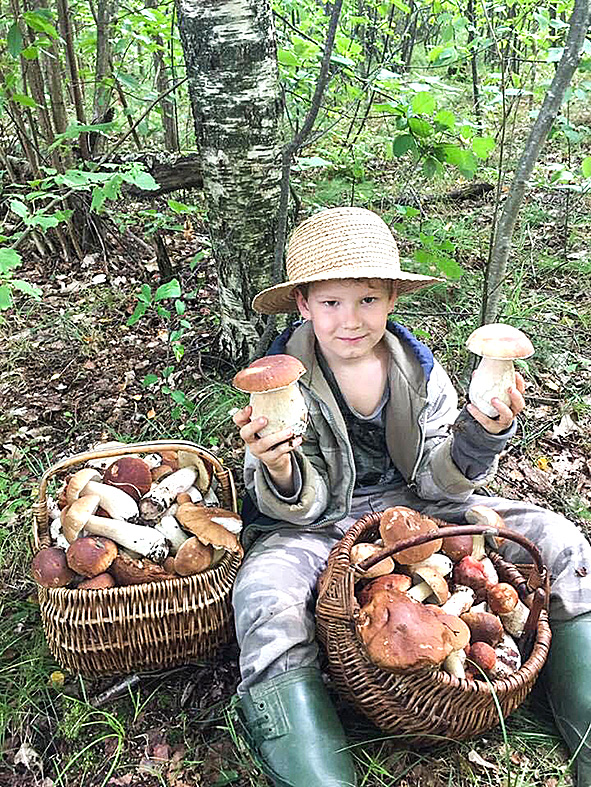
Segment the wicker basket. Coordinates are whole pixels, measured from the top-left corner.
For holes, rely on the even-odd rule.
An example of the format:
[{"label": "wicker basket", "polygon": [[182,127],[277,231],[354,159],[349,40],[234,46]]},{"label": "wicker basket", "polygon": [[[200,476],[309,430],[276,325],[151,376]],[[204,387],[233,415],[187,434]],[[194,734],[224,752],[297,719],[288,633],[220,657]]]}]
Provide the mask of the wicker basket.
[{"label": "wicker basket", "polygon": [[351,549],[356,542],[376,540],[381,513],[370,513],[358,520],[331,552],[326,570],[320,580],[316,613],[318,637],[326,649],[329,670],[337,692],[382,730],[407,737],[417,745],[433,745],[441,735],[456,740],[468,739],[499,724],[499,708],[505,718],[521,704],[531,689],[546,659],[551,639],[546,609],[549,590],[547,575],[537,548],[521,535],[505,529],[501,535],[522,544],[535,559],[527,580],[515,566],[493,553],[491,557],[502,581],[512,583],[522,598],[534,591],[526,635],[519,641],[525,659],[520,669],[506,678],[491,683],[459,679],[441,671],[424,671],[403,675],[386,672],[369,661],[355,630],[355,620],[360,608],[354,594],[355,582],[360,578],[359,571],[398,551],[446,535],[482,533],[493,536],[499,535],[498,531],[480,526],[441,527],[437,534],[408,539],[355,566],[350,557]]},{"label": "wicker basket", "polygon": [[[219,563],[202,573],[165,581],[96,590],[38,588],[42,622],[50,651],[62,667],[88,677],[111,675],[174,667],[197,661],[211,656],[219,646],[227,642],[232,634],[231,589],[242,558],[227,551]],[[50,545],[47,490],[50,479],[91,460],[121,455],[120,447],[78,454],[59,462],[46,471],[40,482],[37,502],[33,506],[33,544],[35,552]],[[221,506],[237,512],[237,496],[232,475],[210,452],[190,442],[162,440],[124,445],[124,453],[144,453],[182,449],[199,455],[211,465],[218,483],[217,493]]]}]

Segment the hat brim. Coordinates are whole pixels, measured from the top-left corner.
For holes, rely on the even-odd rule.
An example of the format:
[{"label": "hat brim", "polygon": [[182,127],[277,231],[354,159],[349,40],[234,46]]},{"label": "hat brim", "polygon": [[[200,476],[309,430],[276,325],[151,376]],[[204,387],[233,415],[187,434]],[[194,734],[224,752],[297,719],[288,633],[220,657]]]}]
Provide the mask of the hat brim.
[{"label": "hat brim", "polygon": [[251,305],[255,311],[265,314],[279,314],[297,311],[297,305],[293,291],[300,285],[309,284],[315,282],[339,279],[380,279],[396,282],[398,295],[403,295],[424,287],[445,281],[444,279],[399,270],[395,275],[391,273],[385,273],[383,267],[377,269],[373,267],[363,268],[359,267],[355,269],[355,276],[351,275],[351,267],[344,269],[334,269],[329,275],[326,271],[317,276],[312,275],[300,280],[290,281],[267,288],[256,295]]}]

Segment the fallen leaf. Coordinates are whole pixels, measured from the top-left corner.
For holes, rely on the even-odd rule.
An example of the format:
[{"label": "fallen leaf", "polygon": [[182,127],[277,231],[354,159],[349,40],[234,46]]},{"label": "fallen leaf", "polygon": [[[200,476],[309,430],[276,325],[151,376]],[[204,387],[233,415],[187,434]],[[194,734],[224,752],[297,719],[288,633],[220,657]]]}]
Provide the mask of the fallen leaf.
[{"label": "fallen leaf", "polygon": [[486,760],[473,749],[467,755],[469,761],[477,766],[482,767],[486,769],[490,769],[499,770],[497,765]]},{"label": "fallen leaf", "polygon": [[42,772],[43,768],[42,760],[40,756],[28,743],[24,742],[20,747],[14,758],[14,765],[22,764],[27,770],[32,771],[36,770]]},{"label": "fallen leaf", "polygon": [[557,439],[579,431],[579,427],[568,413],[562,416],[560,423],[552,428],[552,435],[554,439]]}]

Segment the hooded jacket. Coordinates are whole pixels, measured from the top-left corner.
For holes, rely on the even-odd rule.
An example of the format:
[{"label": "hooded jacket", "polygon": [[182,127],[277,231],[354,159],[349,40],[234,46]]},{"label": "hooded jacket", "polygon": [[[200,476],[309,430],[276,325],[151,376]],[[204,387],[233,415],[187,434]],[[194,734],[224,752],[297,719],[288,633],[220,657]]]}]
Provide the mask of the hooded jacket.
[{"label": "hooded jacket", "polygon": [[[268,531],[286,524],[312,531],[337,522],[349,514],[355,483],[355,462],[344,419],[316,357],[314,328],[309,321],[287,330],[273,344],[270,354],[282,352],[297,357],[308,371],[298,380],[308,407],[308,425],[302,445],[291,454],[297,465],[295,476],[298,482],[295,496],[286,499],[277,492],[263,464],[246,449],[244,478],[247,491],[262,515],[247,530]],[[477,488],[490,481],[496,469],[496,453],[483,471],[473,479],[464,475],[451,457],[454,434],[451,428],[458,416],[457,395],[448,376],[427,347],[402,326],[389,321],[385,337],[390,357],[388,373],[390,395],[386,410],[386,438],[389,454],[408,485],[423,499],[463,501]],[[481,429],[470,416],[458,422],[459,429],[470,421]],[[507,439],[489,435],[502,449]]]}]

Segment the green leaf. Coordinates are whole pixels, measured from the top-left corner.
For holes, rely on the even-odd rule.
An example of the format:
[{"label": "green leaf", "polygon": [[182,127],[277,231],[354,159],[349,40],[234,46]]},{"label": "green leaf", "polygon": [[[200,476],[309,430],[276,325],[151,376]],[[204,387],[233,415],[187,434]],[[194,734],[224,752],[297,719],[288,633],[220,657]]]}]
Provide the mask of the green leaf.
[{"label": "green leaf", "polygon": [[472,141],[472,150],[480,159],[486,159],[495,147],[495,140],[491,137],[475,137]]},{"label": "green leaf", "polygon": [[582,162],[581,167],[584,178],[591,178],[591,156],[587,156]]},{"label": "green leaf", "polygon": [[398,135],[393,141],[392,152],[394,156],[400,157],[410,150],[416,150],[416,144],[414,138],[409,134]]},{"label": "green leaf", "polygon": [[424,175],[428,178],[432,178],[436,174],[442,170],[442,166],[440,162],[433,156],[428,156],[423,163],[422,168]]},{"label": "green leaf", "polygon": [[455,126],[455,115],[451,111],[447,110],[440,110],[435,116],[435,122],[447,129],[452,130]]},{"label": "green leaf", "polygon": [[15,289],[17,289],[22,292],[31,296],[37,300],[40,300],[42,293],[42,289],[23,280],[17,279],[13,279],[11,282]]},{"label": "green leaf", "polygon": [[14,22],[9,29],[7,35],[7,45],[9,53],[13,58],[18,58],[23,48],[23,37],[17,22]]},{"label": "green leaf", "polygon": [[413,133],[417,136],[424,138],[429,136],[433,133],[433,128],[430,123],[422,119],[413,117],[409,119],[409,127]]},{"label": "green leaf", "polygon": [[181,316],[185,313],[186,309],[186,304],[181,300],[176,300],[174,306],[175,304],[175,310],[177,314],[177,315]]},{"label": "green leaf", "polygon": [[92,192],[91,211],[100,212],[107,196],[103,188],[95,186]]},{"label": "green leaf", "polygon": [[55,216],[51,215],[38,214],[34,214],[25,221],[28,226],[36,226],[40,227],[44,231],[49,228],[52,228],[58,226],[59,222]]},{"label": "green leaf", "polygon": [[451,279],[459,279],[464,272],[463,268],[452,258],[448,257],[440,257],[436,259],[436,264],[440,272],[441,272],[447,277]]},{"label": "green leaf", "polygon": [[24,219],[28,217],[29,211],[26,205],[19,200],[14,199],[10,201],[10,209],[21,218]]},{"label": "green leaf", "polygon": [[330,61],[335,63],[349,67],[355,66],[355,61],[350,58],[344,56],[333,52],[330,57]]},{"label": "green leaf", "polygon": [[16,268],[22,264],[22,259],[20,254],[16,250],[8,248],[0,248],[0,273],[6,274],[8,271]]},{"label": "green leaf", "polygon": [[424,114],[431,115],[435,108],[435,100],[433,96],[430,92],[419,92],[412,98],[411,105],[412,109],[415,114]]},{"label": "green leaf", "polygon": [[181,287],[179,282],[176,278],[161,285],[156,291],[154,298],[155,302],[170,298],[179,298],[181,295]]},{"label": "green leaf", "polygon": [[37,59],[39,55],[39,51],[38,47],[32,45],[22,50],[21,54],[24,59],[28,60],[33,60]]},{"label": "green leaf", "polygon": [[147,305],[151,304],[152,300],[152,294],[150,286],[147,284],[143,284],[139,293],[138,298],[141,302]]},{"label": "green leaf", "polygon": [[126,322],[127,326],[133,326],[145,313],[147,309],[147,305],[143,303],[138,301],[136,305],[133,313]]},{"label": "green leaf", "polygon": [[292,51],[279,47],[277,50],[277,59],[280,64],[287,66],[296,67],[299,65],[299,61]]},{"label": "green leaf", "polygon": [[12,306],[12,300],[11,291],[8,285],[4,284],[0,286],[0,310],[6,310]]},{"label": "green leaf", "polygon": [[123,178],[125,181],[134,185],[139,189],[145,191],[150,191],[157,190],[161,187],[159,185],[150,173],[140,170],[138,171],[133,171],[129,173],[122,173]]},{"label": "green leaf", "polygon": [[401,1],[403,0],[392,0],[392,5],[405,14],[410,14],[411,12],[411,8],[405,3]]},{"label": "green leaf", "polygon": [[27,25],[35,31],[44,33],[51,38],[58,39],[58,34],[54,26],[48,21],[47,14],[44,10],[38,10],[36,11],[27,11],[23,14],[23,18]]},{"label": "green leaf", "polygon": [[155,374],[148,374],[143,378],[142,383],[143,386],[147,387],[159,381],[160,378]]},{"label": "green leaf", "polygon": [[185,213],[191,211],[191,207],[183,203],[177,201],[173,199],[168,199],[167,202],[169,207],[173,212],[177,213]]},{"label": "green leaf", "polygon": [[547,55],[547,63],[559,62],[562,57],[564,49],[563,47],[549,47]]},{"label": "green leaf", "polygon": [[33,108],[37,106],[37,105],[34,99],[26,94],[15,93],[11,95],[11,100],[21,105]]}]

